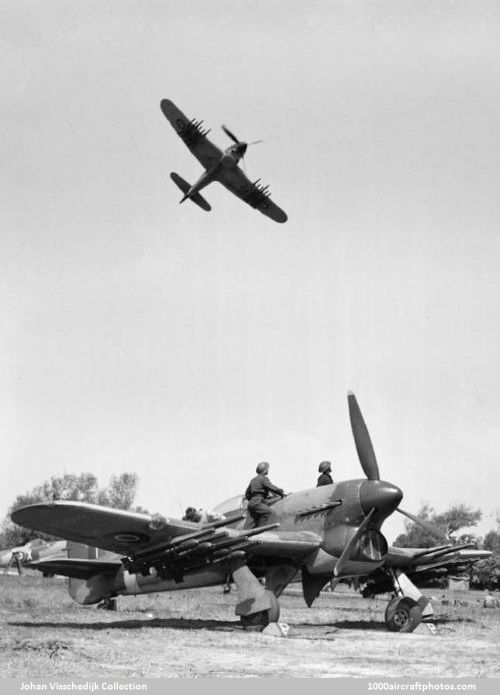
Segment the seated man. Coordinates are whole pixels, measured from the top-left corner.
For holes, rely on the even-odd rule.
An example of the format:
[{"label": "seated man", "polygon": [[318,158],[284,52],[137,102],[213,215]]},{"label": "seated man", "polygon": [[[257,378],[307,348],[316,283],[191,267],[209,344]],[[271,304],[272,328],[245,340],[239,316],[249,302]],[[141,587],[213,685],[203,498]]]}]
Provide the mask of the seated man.
[{"label": "seated man", "polygon": [[328,461],[324,461],[319,464],[318,472],[319,470],[320,475],[317,482],[317,487],[333,484],[333,480],[331,476],[331,463]]},{"label": "seated man", "polygon": [[272,512],[270,507],[265,501],[268,497],[270,492],[281,497],[285,496],[283,490],[273,485],[270,481],[267,475],[269,470],[269,463],[265,462],[260,462],[256,469],[257,474],[250,482],[245,492],[245,496],[248,501],[248,512],[255,523],[255,527],[263,526],[267,524]]},{"label": "seated man", "polygon": [[187,520],[191,521],[195,523],[208,523],[212,522],[217,521],[223,518],[223,515],[219,514],[215,512],[209,511],[202,509],[197,509],[190,506],[186,510],[182,520]]},{"label": "seated man", "polygon": [[181,520],[186,520],[191,521],[195,523],[199,523],[200,522],[202,517],[201,512],[201,511],[196,510],[196,508],[189,506],[186,510],[184,515]]}]

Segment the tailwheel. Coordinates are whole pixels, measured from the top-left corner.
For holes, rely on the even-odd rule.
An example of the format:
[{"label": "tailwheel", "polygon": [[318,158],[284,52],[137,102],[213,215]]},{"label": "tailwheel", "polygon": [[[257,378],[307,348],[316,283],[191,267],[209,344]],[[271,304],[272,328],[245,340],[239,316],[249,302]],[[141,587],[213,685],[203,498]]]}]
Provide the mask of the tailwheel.
[{"label": "tailwheel", "polygon": [[278,621],[280,613],[279,603],[273,592],[265,590],[267,595],[268,595],[271,602],[271,608],[247,615],[241,615],[240,620],[244,630],[259,632],[265,629],[270,623]]},{"label": "tailwheel", "polygon": [[393,632],[410,633],[419,625],[422,619],[422,608],[417,602],[410,598],[397,596],[388,603],[385,613],[385,621],[388,629]]},{"label": "tailwheel", "polygon": [[104,599],[97,605],[97,609],[101,609],[105,610],[116,611],[117,609],[117,605],[116,600],[111,598],[106,598],[108,599]]}]

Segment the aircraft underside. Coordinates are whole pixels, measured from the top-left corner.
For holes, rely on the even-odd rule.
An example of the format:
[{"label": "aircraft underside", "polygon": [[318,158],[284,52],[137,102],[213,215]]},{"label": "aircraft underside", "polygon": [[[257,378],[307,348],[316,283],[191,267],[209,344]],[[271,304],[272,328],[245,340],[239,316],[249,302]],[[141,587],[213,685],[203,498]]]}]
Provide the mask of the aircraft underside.
[{"label": "aircraft underside", "polygon": [[[158,576],[130,573],[121,567],[113,573],[96,574],[87,579],[69,578],[69,593],[76,602],[85,605],[98,603],[105,607],[114,607],[113,599],[117,596],[134,595],[199,588],[226,584],[229,572],[236,587],[237,597],[235,612],[246,630],[262,630],[271,622],[277,622],[280,614],[279,597],[288,584],[300,573],[302,577],[303,596],[310,608],[321,591],[333,577],[333,573],[312,575],[305,566],[271,563],[265,568],[261,562],[253,566],[243,560],[236,560],[228,566],[222,565],[186,574],[182,581],[166,580]],[[422,620],[431,618],[433,614],[432,606],[403,572],[391,572],[390,579],[392,586],[392,595],[386,610],[385,621],[389,631],[412,632]]]}]

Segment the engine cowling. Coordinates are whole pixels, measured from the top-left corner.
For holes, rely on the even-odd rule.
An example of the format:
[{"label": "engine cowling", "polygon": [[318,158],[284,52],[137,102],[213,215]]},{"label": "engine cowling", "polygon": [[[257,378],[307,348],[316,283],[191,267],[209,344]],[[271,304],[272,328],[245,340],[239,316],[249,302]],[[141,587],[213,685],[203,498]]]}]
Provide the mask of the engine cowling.
[{"label": "engine cowling", "polygon": [[[363,532],[350,553],[349,559],[340,576],[360,575],[369,573],[383,564],[388,551],[387,541],[381,532],[375,529],[366,528]],[[344,549],[357,531],[357,527],[343,525],[328,529],[320,548],[307,564],[308,571],[312,574],[328,574],[333,573],[334,568]]]}]

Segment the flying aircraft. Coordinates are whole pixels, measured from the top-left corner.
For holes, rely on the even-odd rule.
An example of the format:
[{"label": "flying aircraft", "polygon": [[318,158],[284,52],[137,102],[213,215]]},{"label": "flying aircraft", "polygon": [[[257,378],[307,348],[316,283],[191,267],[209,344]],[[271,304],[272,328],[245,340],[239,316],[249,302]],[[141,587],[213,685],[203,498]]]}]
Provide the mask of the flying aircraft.
[{"label": "flying aircraft", "polygon": [[242,160],[249,145],[262,141],[247,143],[239,140],[225,125],[221,127],[234,144],[222,151],[206,138],[209,131],[203,127],[203,121],[189,120],[170,100],[164,99],[160,105],[164,115],[192,153],[206,170],[192,186],[175,172],[170,173],[171,178],[184,194],[181,203],[189,199],[206,211],[212,210],[210,204],[201,195],[199,191],[214,181],[218,181],[239,198],[276,222],[283,223],[287,221],[287,215],[270,198],[268,187],[261,184],[259,179],[251,182],[238,164]]},{"label": "flying aircraft", "polygon": [[331,578],[366,577],[380,570],[392,595],[386,610],[385,621],[390,631],[410,632],[423,620],[433,616],[432,606],[406,574],[406,570],[464,548],[449,545],[412,551],[390,548],[380,530],[384,520],[397,510],[442,538],[442,532],[429,523],[398,508],[404,494],[398,487],[381,479],[370,436],[354,394],[348,393],[348,402],[351,425],[358,456],[365,478],[343,481],[290,494],[273,502],[270,524],[254,528],[241,495],[226,501],[213,510],[224,518],[204,524],[102,507],[86,503],[65,501],[36,504],[19,509],[10,516],[15,523],[70,540],[67,558],[49,558],[31,563],[33,567],[69,577],[69,593],[79,604],[94,604],[109,601],[118,595],[130,595],[225,584],[228,574],[232,575],[237,591],[236,613],[247,630],[261,630],[279,618],[278,597],[300,570],[304,597],[309,608]]},{"label": "flying aircraft", "polygon": [[40,560],[65,552],[67,544],[66,541],[60,541],[48,542],[41,539],[34,539],[21,546],[15,547],[0,551],[0,568],[3,568],[4,574],[8,572],[11,568],[15,566],[20,576],[22,573],[22,568],[29,565],[32,562]]}]

